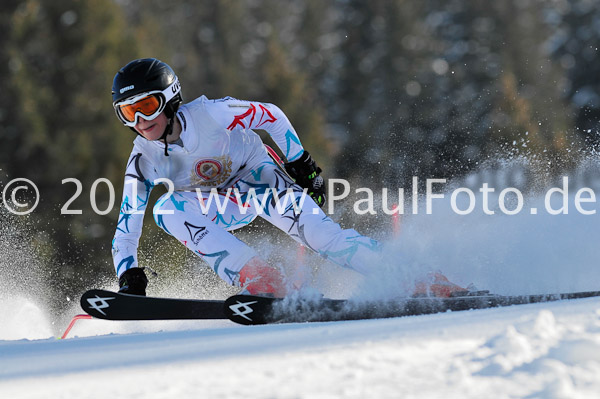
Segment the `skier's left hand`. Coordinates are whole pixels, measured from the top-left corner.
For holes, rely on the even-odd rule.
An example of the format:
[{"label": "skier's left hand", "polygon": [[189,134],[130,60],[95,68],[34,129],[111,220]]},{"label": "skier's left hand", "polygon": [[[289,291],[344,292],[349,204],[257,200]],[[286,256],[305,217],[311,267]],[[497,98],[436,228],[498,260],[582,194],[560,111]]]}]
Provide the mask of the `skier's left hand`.
[{"label": "skier's left hand", "polygon": [[309,196],[321,207],[325,204],[326,199],[324,179],[319,174],[323,171],[317,165],[306,149],[302,154],[300,158],[292,162],[285,163],[285,169],[295,181],[299,185],[303,188],[306,188]]}]

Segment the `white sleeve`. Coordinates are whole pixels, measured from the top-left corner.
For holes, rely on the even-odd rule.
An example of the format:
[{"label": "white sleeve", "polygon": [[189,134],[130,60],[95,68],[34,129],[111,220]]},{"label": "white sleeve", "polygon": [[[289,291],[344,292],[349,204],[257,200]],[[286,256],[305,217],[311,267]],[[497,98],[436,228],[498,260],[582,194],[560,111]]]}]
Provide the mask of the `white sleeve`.
[{"label": "white sleeve", "polygon": [[287,117],[282,110],[273,104],[239,100],[229,97],[217,100],[208,100],[206,108],[214,119],[223,127],[232,130],[237,128],[250,129],[263,129],[270,135],[281,150],[287,161],[293,161],[299,158],[304,150],[299,138],[293,127]]},{"label": "white sleeve", "polygon": [[137,249],[143,226],[144,214],[157,174],[154,168],[148,159],[134,149],[129,159],[126,170],[122,201],[116,230],[112,245],[112,252],[115,269],[118,277],[126,270],[137,266]]}]

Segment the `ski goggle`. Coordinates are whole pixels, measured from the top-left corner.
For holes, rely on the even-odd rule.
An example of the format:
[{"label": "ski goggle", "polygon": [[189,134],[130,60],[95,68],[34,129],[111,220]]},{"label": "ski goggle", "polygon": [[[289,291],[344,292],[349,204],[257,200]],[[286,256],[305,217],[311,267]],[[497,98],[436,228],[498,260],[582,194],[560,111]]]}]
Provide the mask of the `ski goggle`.
[{"label": "ski goggle", "polygon": [[163,91],[151,91],[139,94],[120,102],[114,104],[115,111],[120,121],[125,125],[129,127],[134,127],[137,122],[137,117],[139,116],[147,120],[153,120],[164,111],[166,105],[180,90],[179,82],[177,80]]}]

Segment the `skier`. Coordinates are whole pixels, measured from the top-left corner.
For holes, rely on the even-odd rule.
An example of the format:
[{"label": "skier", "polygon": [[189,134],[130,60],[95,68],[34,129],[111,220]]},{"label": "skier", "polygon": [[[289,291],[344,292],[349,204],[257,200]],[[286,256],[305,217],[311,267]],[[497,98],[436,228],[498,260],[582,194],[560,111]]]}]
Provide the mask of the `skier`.
[{"label": "skier", "polygon": [[[150,192],[156,184],[165,184],[168,190],[155,204],[153,212],[156,223],[210,265],[220,278],[250,294],[267,294],[282,298],[294,287],[288,287],[281,271],[260,258],[254,250],[228,232],[246,226],[258,215],[285,232],[298,242],[337,264],[365,274],[372,273],[374,254],[380,252],[380,243],[351,229],[343,229],[321,210],[326,198],[321,170],[305,149],[285,114],[276,105],[225,97],[214,101],[203,96],[183,105],[180,82],[171,67],[157,59],[148,58],[131,61],[115,74],[112,90],[113,106],[120,121],[138,134],[127,164],[122,202],[116,232],[111,246],[121,293],[145,295],[148,279],[137,261],[137,249]],[[252,129],[263,129],[268,132],[287,159],[284,172],[269,156],[260,138]]]}]

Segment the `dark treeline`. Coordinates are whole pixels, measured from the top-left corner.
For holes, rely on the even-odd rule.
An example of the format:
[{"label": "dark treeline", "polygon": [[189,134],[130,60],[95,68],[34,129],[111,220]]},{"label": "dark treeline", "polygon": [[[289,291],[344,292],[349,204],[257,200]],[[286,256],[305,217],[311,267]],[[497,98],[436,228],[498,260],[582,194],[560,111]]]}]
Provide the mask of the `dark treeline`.
[{"label": "dark treeline", "polygon": [[[118,212],[123,169],[135,135],[114,118],[109,90],[116,70],[135,57],[157,57],[173,66],[180,78],[186,102],[204,94],[211,98],[227,96],[276,103],[286,112],[306,146],[324,168],[326,177],[337,177],[403,188],[412,176],[442,178],[459,177],[500,156],[521,156],[547,163],[549,175],[565,171],[576,163],[580,154],[598,143],[600,67],[600,12],[594,0],[512,0],[495,2],[459,0],[287,1],[265,0],[239,1],[80,0],[5,0],[0,6],[0,181],[2,186],[14,177],[26,177],[38,184],[42,200],[36,212],[18,222],[28,229],[27,239],[44,257],[48,275],[54,278],[56,292],[72,295],[92,285],[96,276],[112,277],[110,244]],[[100,178],[107,178],[117,190],[112,212],[100,216],[91,209],[89,194],[93,183]],[[61,183],[66,177],[81,180],[83,192],[69,207],[82,210],[82,215],[61,215],[61,208],[75,194],[75,183]],[[97,185],[97,208],[104,209],[110,204],[106,184]],[[157,233],[149,221],[148,236]],[[14,217],[6,214],[6,224]]]}]

